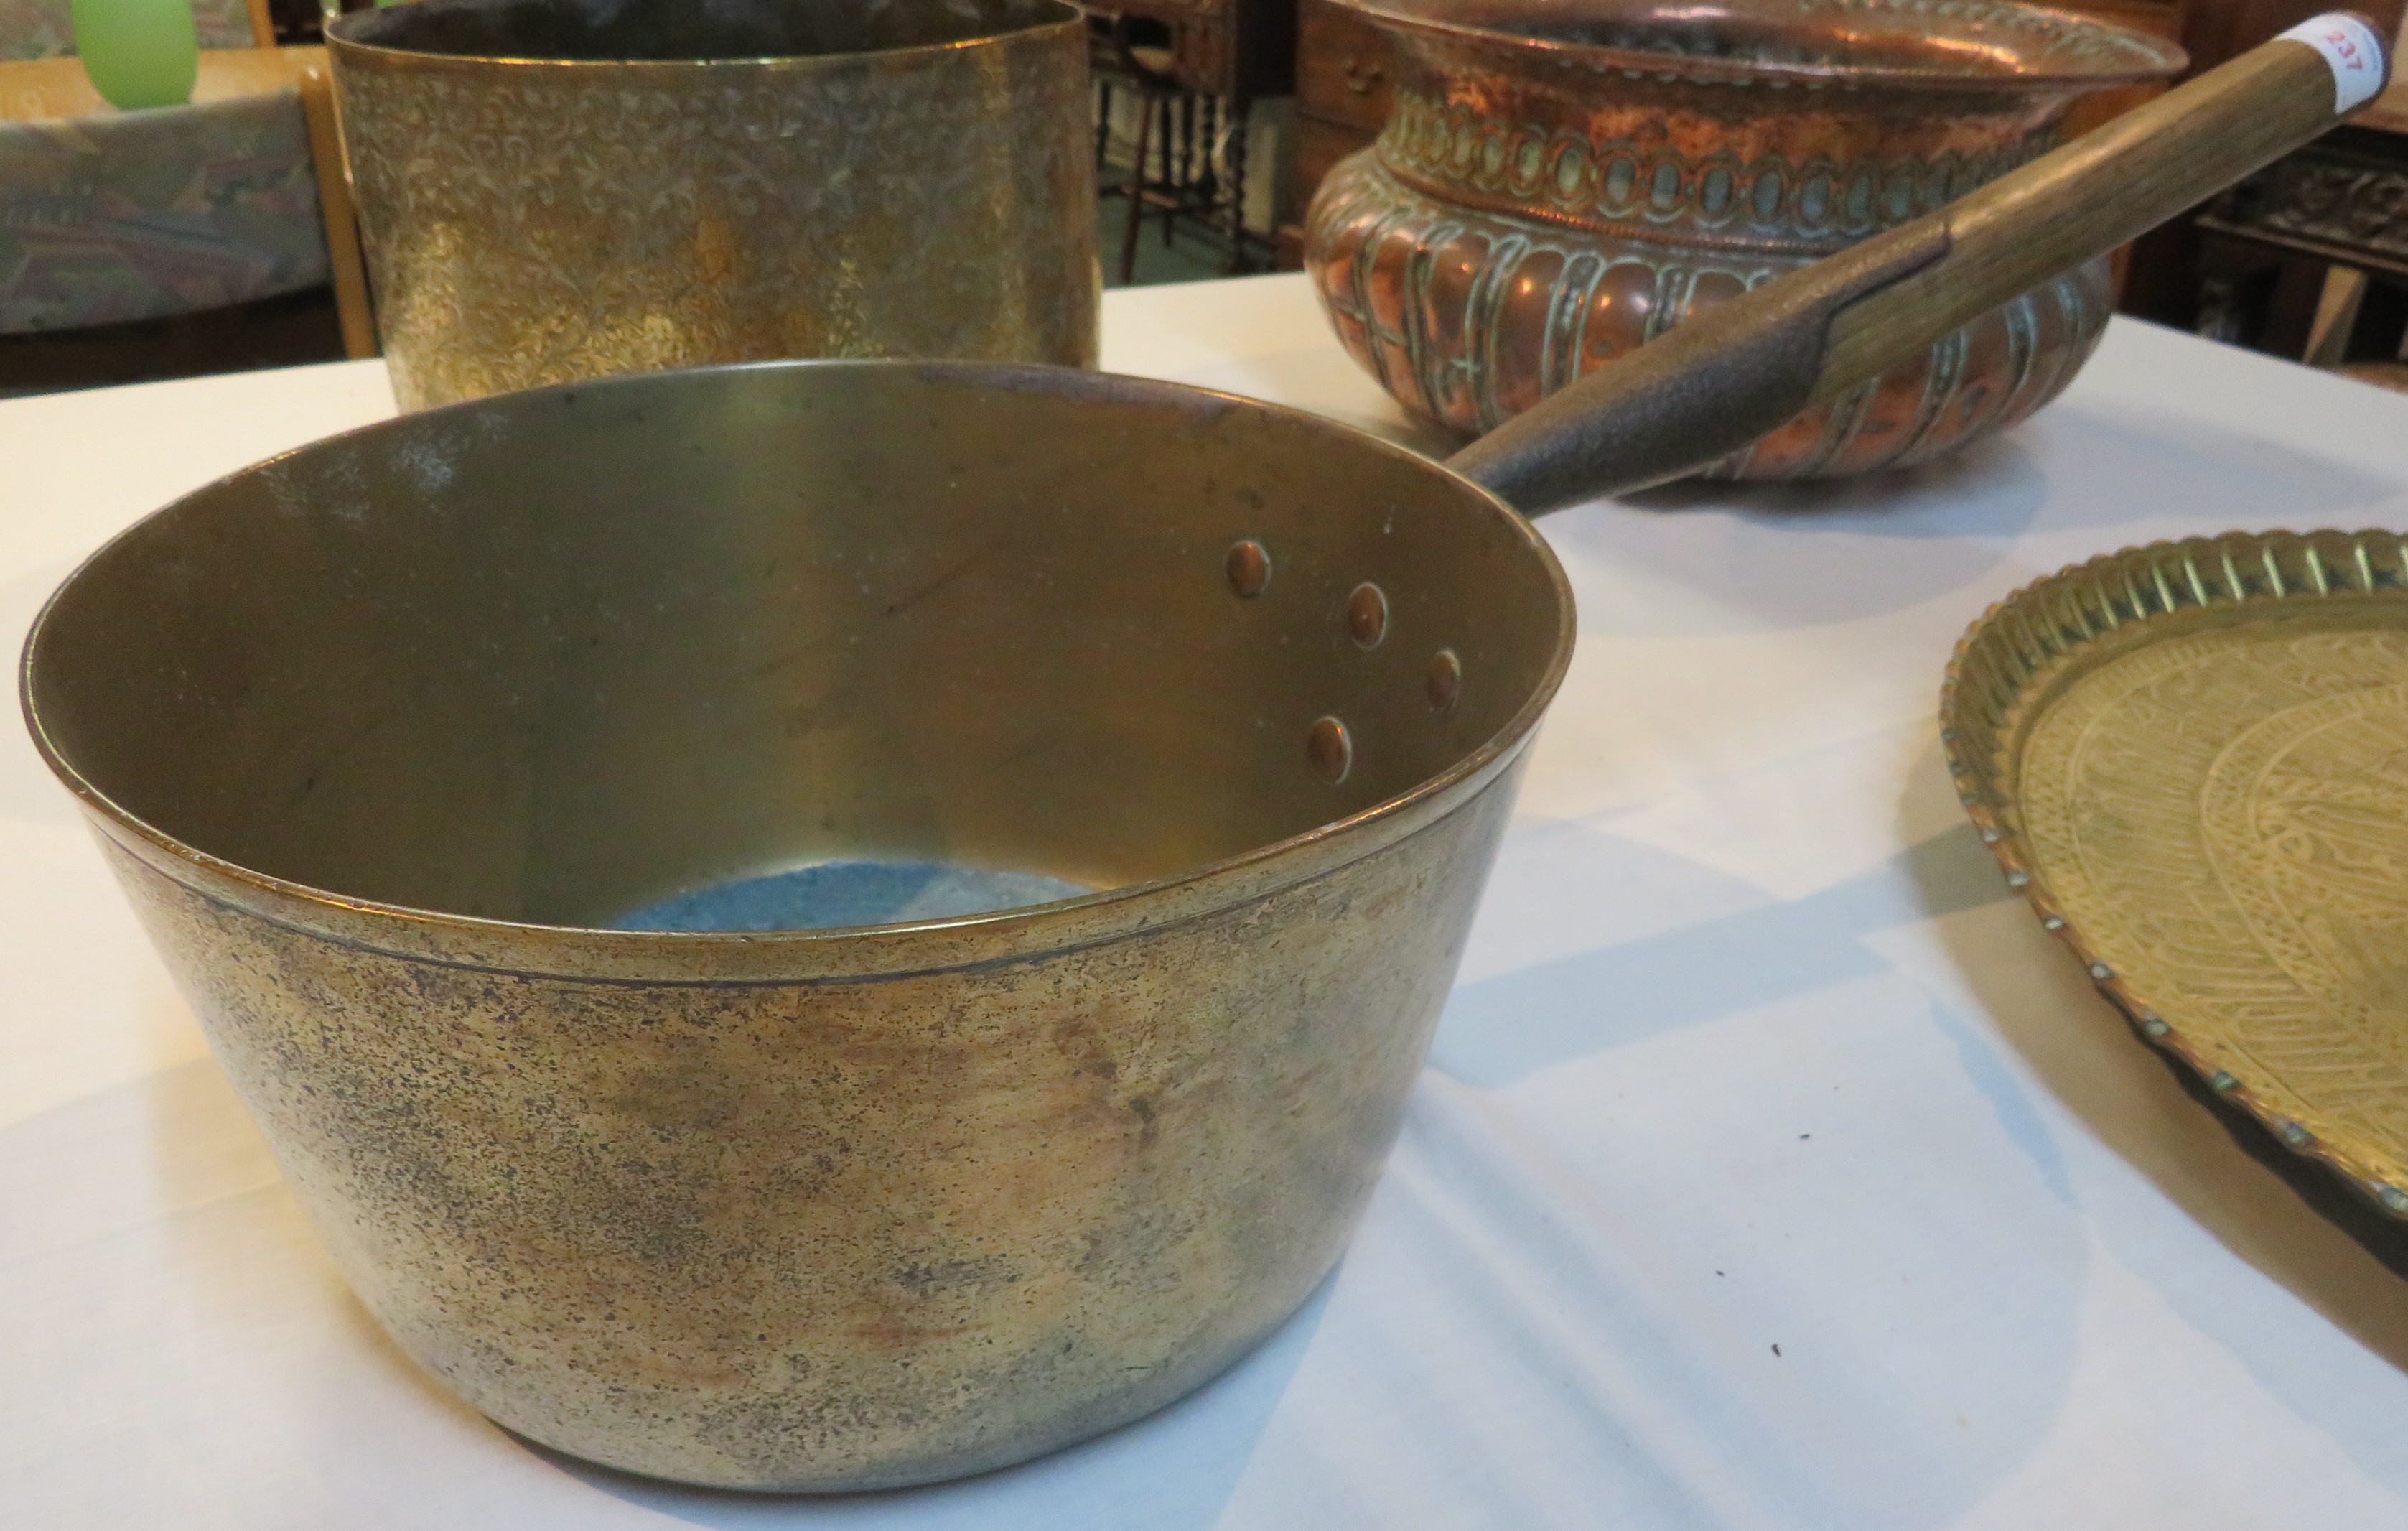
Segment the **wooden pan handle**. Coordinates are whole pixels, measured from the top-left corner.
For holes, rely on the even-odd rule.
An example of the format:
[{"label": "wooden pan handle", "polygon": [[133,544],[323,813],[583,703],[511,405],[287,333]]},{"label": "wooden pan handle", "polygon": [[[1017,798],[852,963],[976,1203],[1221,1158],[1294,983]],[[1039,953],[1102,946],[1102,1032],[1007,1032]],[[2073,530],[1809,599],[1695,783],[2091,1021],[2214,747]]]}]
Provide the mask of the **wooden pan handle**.
[{"label": "wooden pan handle", "polygon": [[1674,330],[1580,380],[1464,449],[1449,464],[1533,515],[1562,504],[1681,478],[1744,447],[1808,407],[1858,386],[1985,311],[2133,238],[2308,141],[2379,94],[2389,75],[2388,50],[2363,18],[2341,12],[2308,22],[1938,210],[1683,321]]},{"label": "wooden pan handle", "polygon": [[[2099,128],[2028,166],[1986,184],[1942,210],[1951,245],[1942,258],[1835,313],[1813,398],[1818,402],[1856,386],[1924,350],[1932,340],[2004,301],[2146,231],[2328,130],[2339,120],[2334,68],[2316,48],[2286,37],[2265,45]],[[2358,103],[2381,93],[2388,63],[2379,36],[2360,20],[2357,30],[2333,27],[2370,77]]]}]

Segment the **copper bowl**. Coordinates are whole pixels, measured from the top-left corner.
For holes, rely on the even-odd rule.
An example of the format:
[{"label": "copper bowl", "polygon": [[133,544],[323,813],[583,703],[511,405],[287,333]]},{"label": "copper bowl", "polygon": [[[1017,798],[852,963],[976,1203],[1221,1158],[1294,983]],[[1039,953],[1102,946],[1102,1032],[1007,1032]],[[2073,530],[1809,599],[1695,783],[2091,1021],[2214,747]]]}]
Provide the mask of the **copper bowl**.
[{"label": "copper bowl", "polygon": [[[2180,48],[2131,31],[2002,0],[1898,0],[1842,7],[1812,0],[1727,0],[1711,7],[1631,0],[1339,0],[1392,36],[1398,58],[1396,106],[1377,145],[1346,160],[1325,181],[1307,219],[1305,256],[1331,321],[1349,351],[1410,411],[1462,432],[1484,431],[1666,330],[1684,316],[1942,205],[2056,146],[2070,109],[2089,92],[2163,79],[2186,65]],[[2098,342],[2112,307],[2111,266],[2103,255],[1990,311],[1858,391],[1801,415],[1715,469],[1727,477],[1774,479],[1833,476],[1922,461],[2020,421],[2061,391]]]}]

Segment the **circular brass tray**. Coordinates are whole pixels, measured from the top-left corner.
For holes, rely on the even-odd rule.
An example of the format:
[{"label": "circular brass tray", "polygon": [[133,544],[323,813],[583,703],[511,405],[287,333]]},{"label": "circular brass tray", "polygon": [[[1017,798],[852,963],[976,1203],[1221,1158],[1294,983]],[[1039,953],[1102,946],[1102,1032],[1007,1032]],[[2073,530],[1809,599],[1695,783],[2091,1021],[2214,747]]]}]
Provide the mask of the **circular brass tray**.
[{"label": "circular brass tray", "polygon": [[2008,877],[2146,1038],[2197,1070],[2213,1090],[2257,1117],[2292,1148],[2329,1164],[2393,1217],[2408,1219],[2408,539],[2390,533],[2322,531],[2195,539],[2117,552],[2033,584],[1988,611],[1960,641],[1942,690],[1942,735],[1960,799]]}]

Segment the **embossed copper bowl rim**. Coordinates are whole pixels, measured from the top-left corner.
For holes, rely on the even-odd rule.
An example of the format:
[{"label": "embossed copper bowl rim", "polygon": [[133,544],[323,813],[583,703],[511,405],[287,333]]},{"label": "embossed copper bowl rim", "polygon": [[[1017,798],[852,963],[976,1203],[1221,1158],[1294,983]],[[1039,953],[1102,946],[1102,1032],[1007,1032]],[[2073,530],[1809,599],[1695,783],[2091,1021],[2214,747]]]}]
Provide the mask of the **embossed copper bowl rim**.
[{"label": "embossed copper bowl rim", "polygon": [[[348,13],[326,22],[325,42],[342,51],[420,67],[450,64],[480,66],[687,72],[738,68],[795,71],[812,67],[946,54],[1070,29],[1084,30],[1084,13],[1067,0],[1033,0],[1051,13],[1047,17],[947,41],[836,51],[785,54],[732,54],[702,58],[568,58],[534,54],[461,52],[412,48],[352,38],[349,32],[407,22],[381,21],[402,7],[384,6]],[[413,7],[437,3],[440,0],[410,0]]]},{"label": "embossed copper bowl rim", "polygon": [[2118,550],[2035,581],[1990,607],[1959,639],[1942,682],[1939,717],[1943,750],[1959,802],[2013,888],[2023,895],[2047,930],[2067,944],[2097,988],[2122,1012],[2140,1036],[2186,1065],[2218,1096],[2244,1109],[2290,1150],[2327,1165],[2386,1214],[2408,1221],[2408,1189],[2353,1145],[2315,1133],[2273,1105],[2262,1091],[2267,1081],[2234,1073],[2165,1018],[2160,1004],[2105,961],[2045,885],[2016,823],[2015,795],[2004,786],[2018,771],[2009,753],[2018,748],[2036,709],[2086,645],[2120,628],[2218,608],[2290,606],[2304,601],[2408,597],[2408,537],[2381,529],[2230,532]]},{"label": "embossed copper bowl rim", "polygon": [[[2083,65],[2076,62],[1993,72],[1864,63],[1831,64],[1733,58],[1626,48],[1509,31],[1457,16],[1424,14],[1409,7],[1427,0],[1334,0],[1385,29],[1524,52],[1536,62],[1629,74],[1745,84],[1799,85],[1810,89],[1875,86],[1914,90],[2013,94],[2055,89],[2084,91],[2146,82],[2173,76],[2188,66],[2188,54],[2180,46],[2129,28],[2019,0],[1985,0],[1985,7],[2057,23],[2068,36],[2119,43],[2137,55],[2129,66]],[[1545,7],[1526,7],[1531,13],[1545,14]],[[1512,7],[1498,6],[1499,19]]]},{"label": "embossed copper bowl rim", "polygon": [[[1308,411],[1194,385],[1077,369],[1003,363],[821,358],[735,364],[575,382],[404,414],[321,439],[222,476],[139,519],[87,556],[48,598],[28,633],[19,664],[19,697],[28,729],[45,761],[120,845],[155,870],[217,903],[239,894],[247,913],[365,950],[454,967],[595,981],[724,986],[904,977],[988,965],[1097,946],[1254,903],[1374,854],[1460,809],[1505,770],[1534,735],[1568,669],[1575,637],[1575,599],[1558,560],[1534,526],[1500,498],[1418,453]],[[1551,657],[1510,718],[1442,771],[1359,811],[1256,847],[1138,883],[1031,905],[921,921],[759,932],[633,931],[466,916],[351,896],[257,871],[194,846],[122,806],[78,769],[43,724],[36,671],[52,609],[120,544],[192,503],[302,455],[340,452],[417,424],[471,416],[569,392],[669,386],[681,375],[825,368],[912,369],[972,381],[990,388],[1144,397],[1274,414],[1432,476],[1432,492],[1464,496],[1497,516],[1537,561],[1558,604]]]}]

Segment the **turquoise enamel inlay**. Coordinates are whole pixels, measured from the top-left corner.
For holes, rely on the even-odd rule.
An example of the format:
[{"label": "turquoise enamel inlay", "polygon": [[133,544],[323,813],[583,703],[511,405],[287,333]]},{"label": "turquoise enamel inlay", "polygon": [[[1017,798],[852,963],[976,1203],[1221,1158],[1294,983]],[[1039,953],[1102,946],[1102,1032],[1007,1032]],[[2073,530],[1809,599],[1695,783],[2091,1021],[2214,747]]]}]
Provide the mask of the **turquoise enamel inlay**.
[{"label": "turquoise enamel inlay", "polygon": [[1555,163],[1555,181],[1558,197],[1568,201],[1575,199],[1586,181],[1587,157],[1584,149],[1577,143],[1567,143],[1560,151]]},{"label": "turquoise enamel inlay", "polygon": [[1734,184],[1733,173],[1727,167],[1716,166],[1707,172],[1700,188],[1700,209],[1707,216],[1718,219],[1728,213]]},{"label": "turquoise enamel inlay", "polygon": [[1787,186],[1781,171],[1778,167],[1766,167],[1758,171],[1754,185],[1754,202],[1757,223],[1773,224],[1780,218]]},{"label": "turquoise enamel inlay", "polygon": [[1679,205],[1683,180],[1681,166],[1674,160],[1658,161],[1654,172],[1650,198],[1651,204],[1656,211],[1670,213]]},{"label": "turquoise enamel inlay", "polygon": [[1860,173],[1850,182],[1845,198],[1845,220],[1850,228],[1861,228],[1870,224],[1872,215],[1873,179],[1870,173]]},{"label": "turquoise enamel inlay", "polygon": [[1604,202],[1609,212],[1627,209],[1636,182],[1637,169],[1633,160],[1618,155],[1608,166],[1604,180]]}]

